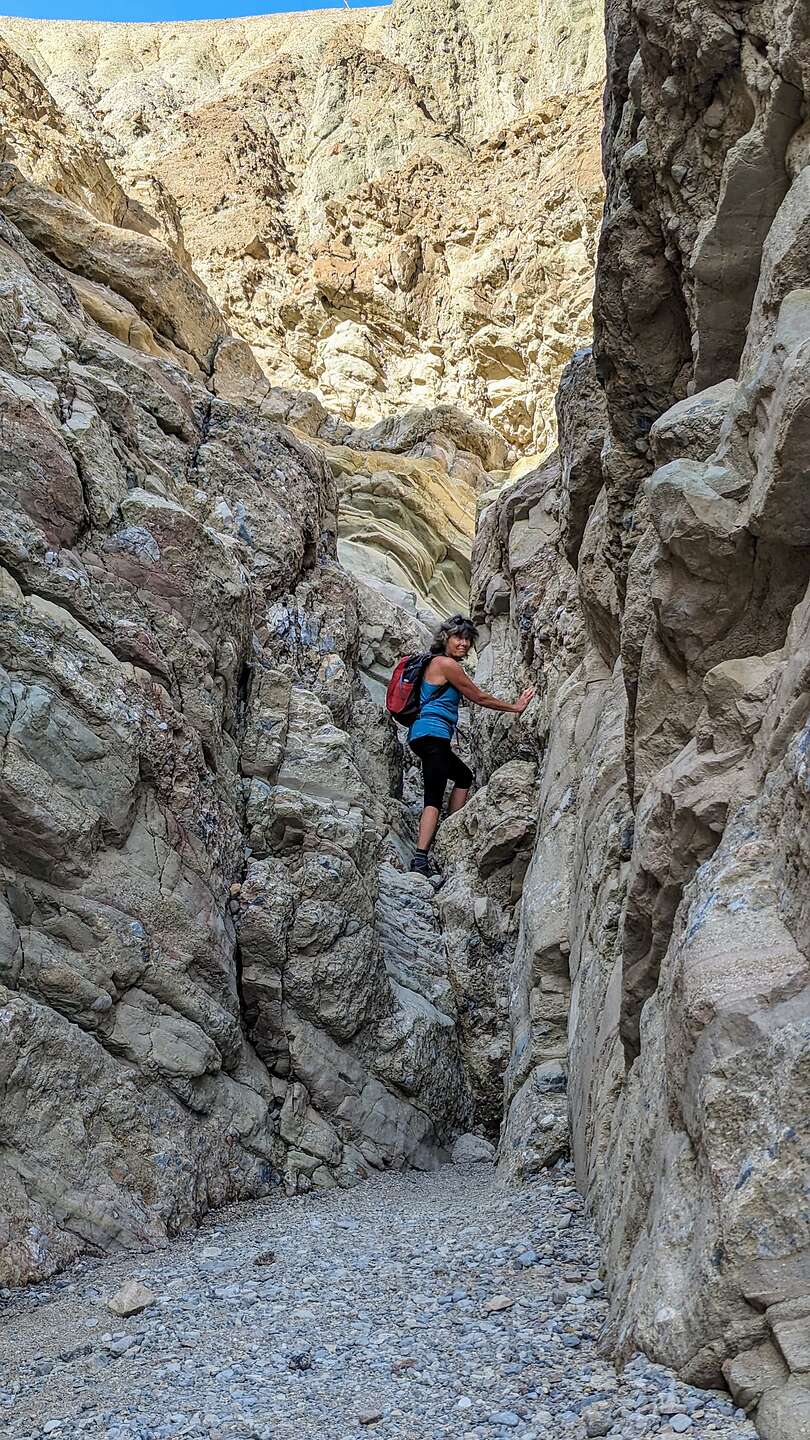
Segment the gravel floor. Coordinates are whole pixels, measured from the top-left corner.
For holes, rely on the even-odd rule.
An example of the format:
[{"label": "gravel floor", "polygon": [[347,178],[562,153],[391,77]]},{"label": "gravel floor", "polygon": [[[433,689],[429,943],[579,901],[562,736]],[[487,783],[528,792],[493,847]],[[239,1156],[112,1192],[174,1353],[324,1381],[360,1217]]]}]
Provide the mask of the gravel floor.
[{"label": "gravel floor", "polygon": [[[266,1201],[221,1212],[194,1235],[161,1252],[117,1261],[85,1261],[51,1284],[25,1292],[0,1292],[0,1435],[11,1440],[42,1436],[145,1440],[169,1437],[347,1440],[351,1437],[484,1437],[488,1440],[549,1440],[553,1437],[679,1435],[746,1440],[756,1433],[726,1395],[694,1390],[640,1358],[619,1374],[597,1356],[597,1341],[604,1315],[595,1246],[566,1166],[517,1193],[503,1192],[488,1166],[447,1167],[433,1174],[387,1175],[351,1191]],[[113,1316],[103,1304],[130,1276],[142,1280],[156,1295],[155,1304],[126,1321]]]}]

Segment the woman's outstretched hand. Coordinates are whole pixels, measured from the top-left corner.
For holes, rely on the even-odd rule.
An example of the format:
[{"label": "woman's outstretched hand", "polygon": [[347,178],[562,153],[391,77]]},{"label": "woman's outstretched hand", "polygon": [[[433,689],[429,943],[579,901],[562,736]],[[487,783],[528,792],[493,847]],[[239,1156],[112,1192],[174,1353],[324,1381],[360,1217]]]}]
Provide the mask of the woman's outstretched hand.
[{"label": "woman's outstretched hand", "polygon": [[535,693],[533,687],[527,687],[521,694],[513,707],[515,713],[522,714],[525,710],[533,698]]}]

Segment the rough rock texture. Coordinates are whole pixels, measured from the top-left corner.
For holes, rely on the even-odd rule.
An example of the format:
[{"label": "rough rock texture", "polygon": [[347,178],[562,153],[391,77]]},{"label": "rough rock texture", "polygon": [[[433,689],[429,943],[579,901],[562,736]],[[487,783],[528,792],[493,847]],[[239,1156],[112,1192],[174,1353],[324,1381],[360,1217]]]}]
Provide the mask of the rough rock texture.
[{"label": "rough rock texture", "polygon": [[[227,324],[191,270],[178,210],[164,186],[138,182],[138,201],[117,185],[95,140],[81,136],[31,70],[0,42],[4,79],[2,102],[4,171],[0,178],[6,212],[38,247],[70,271],[86,312],[108,332],[147,354],[174,358],[196,376],[214,373],[216,394],[232,390],[262,403],[266,413],[317,442],[339,484],[340,559],[369,585],[425,624],[466,604],[475,495],[507,464],[508,445],[500,433],[449,404],[419,405],[365,427],[347,424],[326,411],[315,395],[268,385],[243,343],[228,334]],[[562,282],[577,271],[573,257],[556,278]],[[386,646],[375,669],[391,668]],[[194,195],[213,193],[199,180]]]},{"label": "rough rock texture", "polygon": [[[608,189],[597,274],[595,364],[586,350],[570,362],[559,395],[560,454],[483,506],[472,573],[475,614],[484,625],[478,674],[536,683],[539,699],[526,717],[538,758],[538,828],[519,906],[510,991],[511,1047],[501,1165],[512,1176],[533,1167],[562,1122],[553,1087],[568,1075],[568,1116],[578,1176],[600,1231],[611,1303],[607,1339],[620,1355],[641,1348],[697,1383],[727,1382],[769,1440],[794,1440],[807,1434],[810,1394],[807,1348],[810,1239],[807,1192],[810,1092],[810,943],[807,756],[810,745],[810,516],[806,478],[810,302],[806,217],[808,8],[632,5],[609,7],[604,150]],[[483,720],[472,740],[485,773],[513,759],[514,739],[501,720]]]},{"label": "rough rock texture", "polygon": [[434,848],[445,879],[435,903],[443,929],[449,979],[457,999],[462,1050],[480,1124],[497,1138],[503,1107],[503,1079],[509,1056],[508,1013],[508,966],[514,946],[515,906],[521,892],[535,826],[535,767],[530,760],[514,760],[493,773],[458,815],[444,822]]},{"label": "rough rock texture", "polygon": [[[313,394],[270,388],[262,403],[264,411],[292,426],[323,455],[336,481],[338,497],[338,554],[343,565],[375,596],[372,606],[386,610],[386,601],[398,611],[400,627],[409,618],[420,626],[434,626],[439,616],[467,608],[476,496],[501,470],[507,451],[502,436],[449,405],[414,409],[365,429],[351,426],[328,413]],[[390,672],[393,655],[403,651],[383,654],[383,666]]]},{"label": "rough rock texture", "polygon": [[38,75],[71,124],[103,151],[127,194],[169,232],[179,214],[192,260],[233,330],[250,341],[273,383],[315,390],[331,410],[363,426],[413,406],[455,403],[495,426],[513,447],[547,449],[552,437],[554,388],[570,351],[590,334],[593,263],[602,192],[598,160],[598,92],[603,62],[601,5],[495,4],[477,0],[395,0],[390,7],[174,25],[71,24],[3,19],[1,33]]},{"label": "rough rock texture", "polygon": [[[426,881],[403,873],[411,820],[400,800],[399,747],[359,676],[421,625],[416,598],[409,611],[351,578],[336,561],[338,486],[324,454],[336,437],[307,444],[279,418],[291,398],[269,388],[245,342],[235,339],[181,253],[160,243],[157,224],[136,227],[101,159],[54,116],[37,81],[14,63],[17,86],[5,85],[0,210],[0,1268],[1,1282],[15,1284],[53,1272],[83,1249],[128,1247],[159,1240],[229,1198],[351,1183],[377,1167],[435,1166],[474,1118],[452,989]],[[389,433],[392,468],[415,446],[414,466],[446,477],[468,434],[482,450],[481,427],[422,414]],[[449,525],[442,552],[421,563],[426,591],[444,594],[462,563]],[[354,448],[382,471],[380,434],[352,436]],[[67,177],[58,192],[49,187],[49,146]],[[427,448],[445,435],[440,461]]]},{"label": "rough rock texture", "polygon": [[[497,1129],[507,1045],[504,959],[533,833],[534,753],[511,755],[456,829],[455,883],[438,907],[430,883],[406,872],[413,817],[402,797],[401,750],[374,700],[397,654],[423,645],[436,616],[467,604],[475,497],[506,477],[516,444],[547,445],[546,403],[562,363],[587,326],[600,185],[594,157],[598,22],[589,9],[571,32],[550,12],[548,33],[528,3],[504,13],[470,2],[170,28],[4,23],[0,53],[0,790],[0,1279],[14,1284],[53,1272],[82,1250],[156,1241],[231,1197],[350,1184],[375,1168],[437,1165],[458,1133]],[[470,900],[481,941],[452,924],[453,893],[460,912]],[[255,340],[269,380],[239,331]]]}]

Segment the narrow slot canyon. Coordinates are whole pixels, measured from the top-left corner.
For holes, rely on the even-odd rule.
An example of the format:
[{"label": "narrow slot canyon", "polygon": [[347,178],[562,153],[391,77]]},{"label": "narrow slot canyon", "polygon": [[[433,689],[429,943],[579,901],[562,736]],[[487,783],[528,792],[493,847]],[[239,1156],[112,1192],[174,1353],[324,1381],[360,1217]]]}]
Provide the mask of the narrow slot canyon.
[{"label": "narrow slot canyon", "polygon": [[[674,6],[395,0],[386,6],[152,25],[0,19],[0,1434],[9,1440],[395,1438],[810,1440],[810,829],[810,519],[808,402],[807,6]],[[439,824],[429,878],[410,871],[422,798],[419,769],[383,704],[398,657],[426,651],[442,618],[472,616],[476,684],[507,700],[535,690],[522,716],[463,706],[457,742],[476,778],[468,804]]]}]

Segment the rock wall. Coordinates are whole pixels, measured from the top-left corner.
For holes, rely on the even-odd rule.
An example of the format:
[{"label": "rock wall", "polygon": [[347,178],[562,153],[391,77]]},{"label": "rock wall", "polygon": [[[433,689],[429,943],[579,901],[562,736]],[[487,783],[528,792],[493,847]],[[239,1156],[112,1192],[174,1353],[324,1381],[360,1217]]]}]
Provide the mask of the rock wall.
[{"label": "rock wall", "polygon": [[[533,827],[537,748],[514,751],[445,841],[449,882],[438,905],[430,884],[406,871],[414,814],[402,797],[401,751],[373,699],[398,653],[425,645],[427,623],[467,602],[475,497],[506,477],[515,439],[546,445],[541,399],[589,314],[587,284],[600,197],[593,157],[594,97],[544,98],[534,16],[516,11],[507,30],[497,14],[473,4],[463,23],[448,14],[449,49],[424,52],[425,22],[409,10],[326,18],[312,31],[265,22],[174,30],[8,24],[0,50],[1,562],[0,1047],[0,1278],[14,1284],[48,1274],[82,1251],[155,1242],[230,1198],[351,1183],[379,1167],[440,1164],[449,1141],[471,1124],[495,1132],[508,1053],[506,973]],[[205,234],[232,263],[251,225],[250,264],[269,260],[254,236],[308,235],[315,217],[327,228],[311,305],[334,310],[317,340],[353,333],[346,311],[373,312],[389,358],[398,354],[392,315],[422,364],[433,333],[460,347],[429,385],[379,400],[441,399],[378,420],[374,403],[358,408],[347,373],[335,371],[343,419],[313,396],[270,382],[192,268]],[[271,95],[315,129],[285,134],[279,162],[296,176],[277,190],[271,151],[241,148],[239,124]],[[189,97],[186,138],[203,125],[205,180],[176,153],[175,100]],[[576,90],[593,60],[557,27],[560,90]],[[367,248],[357,258],[353,301],[340,275],[345,233]],[[320,145],[334,117],[360,131],[361,146]],[[245,159],[244,187],[235,200],[215,155]],[[380,301],[378,278],[391,274],[409,305]],[[540,211],[535,232],[520,235],[530,194]],[[387,134],[401,137],[396,155],[367,148]],[[432,114],[396,46],[420,69]],[[480,401],[474,421],[452,403],[465,396]],[[303,268],[287,244],[288,280],[299,282]],[[357,371],[357,395],[375,392],[369,373]],[[149,154],[167,163],[144,171],[130,163]],[[527,76],[503,88],[509,65]]]},{"label": "rock wall", "polygon": [[[50,1274],[80,1252],[155,1242],[230,1198],[351,1183],[378,1167],[439,1164],[460,1130],[496,1128],[507,1048],[503,950],[527,858],[535,768],[530,754],[476,800],[458,856],[457,913],[473,895],[481,949],[433,901],[432,887],[406,872],[414,809],[402,799],[401,752],[373,700],[398,653],[425,645],[427,624],[467,603],[475,498],[506,478],[518,443],[545,447],[555,373],[590,322],[590,278],[602,191],[594,151],[600,30],[590,9],[572,30],[550,12],[548,34],[528,3],[503,13],[471,0],[427,12],[424,5],[196,26],[134,27],[2,22],[0,117],[0,698],[0,1280],[14,1284]],[[469,838],[496,826],[469,875]]]},{"label": "rock wall", "polygon": [[[727,1383],[769,1440],[795,1440],[810,1433],[810,1230],[806,1195],[810,1156],[810,931],[808,927],[807,754],[810,737],[810,516],[806,481],[809,323],[805,111],[810,18],[806,8],[630,5],[609,7],[604,147],[608,194],[597,271],[594,347],[568,364],[558,400],[559,454],[487,505],[479,523],[473,570],[474,613],[484,626],[482,674],[535,681],[539,694],[522,727],[538,754],[537,833],[515,916],[503,1167],[524,1174],[562,1143],[559,1089],[567,1074],[567,1112],[578,1175],[601,1233],[611,1307],[607,1341],[620,1356],[641,1348],[698,1383]],[[513,760],[513,731],[484,721],[474,741],[490,784]]]},{"label": "rock wall", "polygon": [[327,416],[316,400],[273,389],[186,263],[181,238],[169,249],[157,217],[118,188],[98,148],[78,135],[17,57],[5,53],[0,180],[0,1264],[2,1284],[45,1277],[80,1253],[159,1241],[216,1205],[284,1184],[289,1191],[353,1183],[378,1167],[437,1165],[474,1115],[453,990],[427,881],[405,873],[413,817],[401,798],[400,749],[361,677],[379,672],[395,649],[425,641],[419,600],[401,604],[404,586],[355,582],[337,561],[338,473],[390,486],[406,516],[435,507],[444,545],[412,560],[427,594],[446,598],[465,564],[461,499],[499,438],[445,408],[362,434]]},{"label": "rock wall", "polygon": [[[586,283],[600,201],[592,163],[594,16],[587,8],[568,34],[564,12],[448,5],[436,47],[422,8],[396,3],[384,11],[186,27],[59,27],[3,20],[0,198],[0,788],[0,1277],[14,1284],[50,1272],[82,1250],[154,1241],[231,1197],[352,1183],[376,1167],[439,1164],[461,1129],[501,1130],[502,1172],[518,1181],[571,1150],[601,1236],[611,1306],[607,1342],[620,1357],[640,1347],[700,1384],[727,1383],[768,1440],[796,1440],[810,1429],[808,1154],[810,1007],[807,754],[810,743],[810,523],[805,476],[810,318],[806,224],[807,7],[608,6],[604,149],[607,201],[597,274],[594,345],[569,353],[590,325]],[[427,623],[462,604],[470,581],[482,684],[509,694],[531,679],[538,696],[523,718],[480,715],[469,738],[480,785],[469,806],[440,830],[441,891],[404,869],[412,827],[397,745],[373,698],[398,652],[424,644]],[[549,392],[566,360],[555,407],[559,449],[549,454]],[[509,476],[516,445],[542,455]],[[273,386],[236,329],[255,341]],[[167,117],[183,103],[180,144]]]},{"label": "rock wall", "polygon": [[174,234],[179,216],[190,256],[232,330],[249,341],[274,384],[314,390],[331,411],[363,427],[415,406],[457,405],[497,428],[514,449],[546,449],[552,440],[554,389],[567,356],[591,331],[592,278],[602,193],[598,156],[598,91],[603,65],[601,5],[539,7],[531,0],[491,5],[479,0],[395,0],[391,6],[176,25],[104,25],[2,19],[0,33],[37,75],[72,126],[104,154],[116,179],[159,228]]}]

